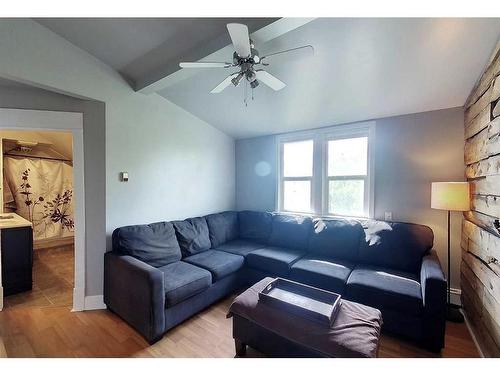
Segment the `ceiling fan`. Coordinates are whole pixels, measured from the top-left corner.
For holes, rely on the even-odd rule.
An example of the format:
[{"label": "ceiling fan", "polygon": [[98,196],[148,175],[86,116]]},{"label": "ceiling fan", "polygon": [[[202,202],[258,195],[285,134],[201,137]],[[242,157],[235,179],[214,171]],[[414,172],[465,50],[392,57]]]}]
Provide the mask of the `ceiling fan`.
[{"label": "ceiling fan", "polygon": [[269,65],[269,59],[276,56],[294,52],[296,54],[311,54],[315,51],[311,45],[307,45],[273,53],[260,57],[258,52],[249,36],[248,28],[245,24],[229,23],[227,27],[234,49],[233,58],[233,62],[182,62],[178,65],[182,68],[236,68],[240,69],[232,73],[211,91],[211,93],[219,93],[232,84],[237,87],[244,78],[249,84],[252,89],[256,88],[261,82],[268,86],[273,90],[278,91],[284,88],[286,84],[271,74],[261,68]]}]

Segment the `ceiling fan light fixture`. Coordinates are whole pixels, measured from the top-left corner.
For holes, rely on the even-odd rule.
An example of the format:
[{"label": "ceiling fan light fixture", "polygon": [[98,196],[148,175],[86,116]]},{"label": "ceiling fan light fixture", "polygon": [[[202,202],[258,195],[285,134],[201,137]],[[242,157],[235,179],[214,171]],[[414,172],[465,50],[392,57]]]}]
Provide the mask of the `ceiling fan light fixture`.
[{"label": "ceiling fan light fixture", "polygon": [[237,76],[232,79],[231,80],[231,81],[235,87],[238,86],[243,77],[243,73],[239,73]]},{"label": "ceiling fan light fixture", "polygon": [[253,89],[255,89],[259,84],[258,80],[254,79],[256,80],[250,82],[250,87]]}]

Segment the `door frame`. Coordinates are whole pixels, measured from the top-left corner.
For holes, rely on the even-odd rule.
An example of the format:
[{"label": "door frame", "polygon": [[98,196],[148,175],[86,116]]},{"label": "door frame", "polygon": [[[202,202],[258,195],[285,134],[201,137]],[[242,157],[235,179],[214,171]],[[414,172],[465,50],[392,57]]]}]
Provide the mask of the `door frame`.
[{"label": "door frame", "polygon": [[[83,120],[83,113],[77,112],[64,112],[54,111],[0,108],[0,129],[36,131],[71,131],[73,138],[73,194],[75,198],[74,212],[75,226],[75,268],[73,298],[73,307],[72,311],[83,311],[85,308],[85,286],[86,244],[85,211],[84,168]],[[0,297],[3,301],[3,291],[0,284]]]}]

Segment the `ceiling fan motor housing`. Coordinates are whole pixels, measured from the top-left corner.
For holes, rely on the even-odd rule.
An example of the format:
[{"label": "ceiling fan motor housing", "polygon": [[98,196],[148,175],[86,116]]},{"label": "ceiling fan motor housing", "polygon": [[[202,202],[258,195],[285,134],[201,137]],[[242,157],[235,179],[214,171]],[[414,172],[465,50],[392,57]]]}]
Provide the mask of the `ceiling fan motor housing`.
[{"label": "ceiling fan motor housing", "polygon": [[255,48],[251,48],[251,55],[245,58],[240,57],[235,51],[233,54],[233,63],[236,65],[240,65],[244,63],[258,64],[260,61],[259,52]]}]

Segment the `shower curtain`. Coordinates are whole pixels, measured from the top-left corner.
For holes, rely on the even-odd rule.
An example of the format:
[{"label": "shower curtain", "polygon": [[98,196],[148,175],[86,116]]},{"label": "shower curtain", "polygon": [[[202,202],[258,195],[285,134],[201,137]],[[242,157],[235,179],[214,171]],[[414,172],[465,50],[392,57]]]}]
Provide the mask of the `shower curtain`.
[{"label": "shower curtain", "polygon": [[73,197],[73,167],[62,161],[4,156],[4,171],[9,189],[14,198],[16,213],[33,223],[33,232],[35,240],[55,239],[69,237],[74,235]]}]

